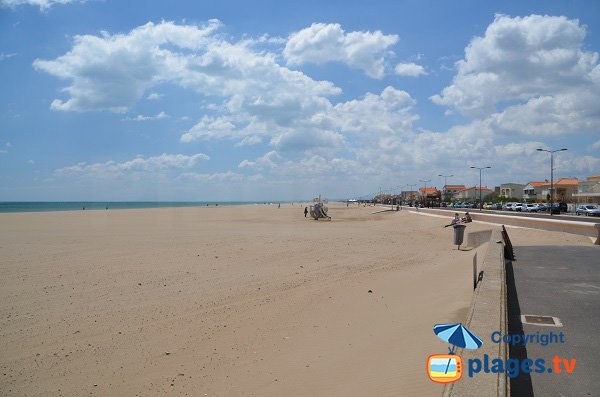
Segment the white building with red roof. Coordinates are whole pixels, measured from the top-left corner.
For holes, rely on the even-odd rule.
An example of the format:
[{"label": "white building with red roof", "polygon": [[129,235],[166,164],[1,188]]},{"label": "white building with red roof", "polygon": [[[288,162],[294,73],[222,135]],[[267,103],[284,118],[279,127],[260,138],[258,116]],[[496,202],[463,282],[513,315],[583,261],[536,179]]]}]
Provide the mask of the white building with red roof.
[{"label": "white building with red roof", "polygon": [[537,181],[534,181],[527,183],[523,189],[523,193],[522,198],[525,200],[529,200],[542,201],[546,200],[546,197],[542,195],[543,190],[548,186],[549,188],[550,184],[548,181],[541,182]]}]

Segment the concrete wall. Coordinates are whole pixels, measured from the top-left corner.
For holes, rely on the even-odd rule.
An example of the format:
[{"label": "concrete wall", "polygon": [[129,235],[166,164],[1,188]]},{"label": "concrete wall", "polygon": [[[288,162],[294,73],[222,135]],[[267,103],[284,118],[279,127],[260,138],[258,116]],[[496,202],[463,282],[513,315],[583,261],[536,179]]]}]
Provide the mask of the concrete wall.
[{"label": "concrete wall", "polygon": [[[508,347],[505,343],[495,344],[490,341],[491,332],[498,331],[506,334],[508,329],[507,319],[506,278],[505,269],[504,246],[500,228],[489,231],[489,246],[480,270],[483,270],[483,277],[475,289],[471,306],[466,321],[464,325],[483,340],[483,345],[477,350],[458,349],[456,353],[462,357],[464,369],[462,379],[455,383],[448,384],[444,390],[443,397],[505,397],[509,395],[509,383],[504,373],[497,374],[480,372],[472,377],[468,377],[468,359],[473,358],[482,359],[486,353],[489,357],[490,361],[496,358],[508,359]],[[475,243],[481,240],[482,234],[467,237]]]},{"label": "concrete wall", "polygon": [[489,242],[493,230],[483,230],[485,231],[469,232],[467,235],[467,247],[476,248],[480,246],[485,243]]}]

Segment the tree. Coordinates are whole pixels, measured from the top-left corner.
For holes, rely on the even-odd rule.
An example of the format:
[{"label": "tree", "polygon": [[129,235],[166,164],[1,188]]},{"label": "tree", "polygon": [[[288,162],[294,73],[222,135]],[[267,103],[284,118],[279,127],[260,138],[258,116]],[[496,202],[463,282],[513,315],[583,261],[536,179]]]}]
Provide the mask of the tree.
[{"label": "tree", "polygon": [[500,201],[501,199],[499,194],[495,192],[492,192],[483,197],[482,200],[485,202],[493,202]]}]

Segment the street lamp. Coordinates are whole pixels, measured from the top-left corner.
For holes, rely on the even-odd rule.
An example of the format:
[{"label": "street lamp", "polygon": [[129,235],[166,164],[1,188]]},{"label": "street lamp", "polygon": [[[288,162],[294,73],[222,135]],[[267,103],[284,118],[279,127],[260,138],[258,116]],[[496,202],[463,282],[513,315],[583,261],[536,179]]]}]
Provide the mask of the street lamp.
[{"label": "street lamp", "polygon": [[410,200],[412,203],[413,197],[413,189],[415,185],[416,187],[416,184],[409,184],[405,185],[408,186],[410,190],[409,189],[410,195]]},{"label": "street lamp", "polygon": [[[399,204],[402,205],[402,191],[404,187],[404,185],[399,185],[400,186],[397,186],[398,191],[399,189],[398,201],[399,199]],[[397,203],[398,205],[398,202]]]},{"label": "street lamp", "polygon": [[427,204],[427,194],[426,190],[427,186],[427,183],[431,181],[432,180],[419,180],[420,182],[424,182],[424,194],[425,204]]},{"label": "street lamp", "polygon": [[489,166],[483,167],[479,167],[471,166],[470,168],[474,169],[478,169],[480,174],[480,181],[479,185],[480,189],[479,194],[479,210],[482,211],[482,170],[492,168]]},{"label": "street lamp", "polygon": [[553,153],[561,151],[565,151],[569,150],[565,148],[554,150],[549,150],[538,148],[537,147],[536,151],[546,152],[550,153],[551,159],[551,178],[550,199],[550,214],[552,217],[553,213],[553,198],[554,194],[553,181]]},{"label": "street lamp", "polygon": [[447,200],[446,188],[447,182],[447,178],[450,177],[454,177],[454,175],[446,175],[438,174],[438,176],[443,177],[444,177],[445,182],[444,183],[444,200]]}]

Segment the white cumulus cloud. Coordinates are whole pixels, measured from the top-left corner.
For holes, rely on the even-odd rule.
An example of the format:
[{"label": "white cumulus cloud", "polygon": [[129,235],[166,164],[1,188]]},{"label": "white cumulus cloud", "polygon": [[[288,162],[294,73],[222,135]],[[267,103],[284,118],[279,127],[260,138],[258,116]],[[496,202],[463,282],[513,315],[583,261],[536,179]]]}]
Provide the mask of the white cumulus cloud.
[{"label": "white cumulus cloud", "polygon": [[[122,162],[82,163],[56,170],[56,175],[153,175],[174,176],[160,171],[185,169],[176,182],[196,186],[200,182],[255,182],[263,187],[295,182],[306,175],[307,183],[349,183],[364,189],[365,183],[379,183],[376,178],[400,180],[429,179],[442,172],[465,175],[458,183],[475,184],[479,174],[468,174],[469,165],[494,163],[485,176],[502,181],[506,174],[518,175],[516,182],[538,179],[546,175],[547,159],[534,151],[545,140],[537,136],[565,134],[570,131],[596,131],[600,115],[597,109],[600,74],[596,54],[583,49],[584,28],[579,22],[562,17],[531,17],[513,18],[498,15],[483,36],[472,40],[465,51],[465,59],[458,62],[454,80],[433,101],[472,118],[443,132],[417,129],[416,100],[407,92],[392,86],[341,101],[334,101],[341,90],[329,81],[320,81],[280,64],[282,60],[289,65],[335,60],[380,77],[385,73],[386,53],[398,37],[366,32],[344,32],[338,24],[316,24],[289,37],[282,58],[273,52],[270,38],[233,41],[218,33],[219,21],[212,21],[203,26],[179,25],[170,22],[150,23],[123,34],[101,34],[76,37],[71,50],[55,59],[35,62],[35,67],[67,81],[67,86],[52,108],[67,111],[111,110],[128,111],[139,99],[155,99],[154,93],[171,83],[200,95],[199,113],[177,120],[187,126],[179,141],[199,146],[210,140],[229,140],[233,146],[261,145],[253,148],[251,157],[212,173],[197,173],[190,164],[209,159],[180,155],[142,157]],[[598,169],[600,158],[568,152],[557,161],[557,171],[566,176]],[[396,65],[397,74],[415,76],[426,74],[425,68],[412,62]],[[160,114],[132,116],[130,120],[142,121],[157,118]],[[331,47],[336,36],[344,50],[320,51]],[[350,38],[359,52],[347,52]],[[261,172],[249,178],[248,172]]]},{"label": "white cumulus cloud", "polygon": [[168,21],[155,24],[150,22],[133,30],[128,34],[119,34],[111,35],[105,32],[101,36],[85,35],[75,36],[73,48],[65,54],[53,60],[36,59],[32,65],[37,69],[43,71],[62,79],[70,81],[70,85],[62,90],[70,96],[67,100],[55,99],[52,103],[52,109],[67,111],[107,110],[123,112],[139,100],[147,89],[160,82],[180,78],[188,59],[186,55],[161,48],[161,46],[173,46],[184,52],[199,49],[206,45],[210,34],[220,26],[220,21],[212,20],[204,26],[180,26]]},{"label": "white cumulus cloud", "polygon": [[413,63],[398,63],[395,68],[394,71],[396,75],[413,77],[417,77],[423,75],[428,75],[424,67],[420,65]]},{"label": "white cumulus cloud", "polygon": [[138,115],[134,117],[129,117],[122,119],[125,121],[149,121],[163,119],[169,117],[164,111],[162,111],[157,114],[153,116],[150,116]]},{"label": "white cumulus cloud", "polygon": [[432,101],[478,119],[486,119],[499,132],[514,134],[554,135],[574,132],[597,131],[597,126],[600,122],[600,114],[597,110],[597,105],[600,100],[600,67],[598,63],[598,53],[584,50],[583,42],[587,29],[576,20],[564,17],[532,15],[524,17],[511,17],[504,15],[496,15],[495,19],[487,28],[484,37],[475,37],[465,49],[465,58],[456,63],[458,71],[451,84],[444,89],[441,94],[432,96]]},{"label": "white cumulus cloud", "polygon": [[184,179],[202,182],[212,182],[235,181],[240,181],[244,179],[244,175],[228,171],[226,172],[219,172],[210,174],[208,173],[183,173],[176,179]]},{"label": "white cumulus cloud", "polygon": [[236,146],[246,146],[258,144],[262,142],[262,138],[260,136],[254,135],[250,135],[252,136],[247,136],[242,139],[241,141],[236,144]]},{"label": "white cumulus cloud", "polygon": [[164,95],[159,94],[155,92],[151,92],[147,97],[148,100],[155,100],[159,99]]},{"label": "white cumulus cloud", "polygon": [[143,156],[139,156],[133,159],[127,161],[121,162],[108,161],[103,163],[98,163],[88,164],[84,162],[58,169],[54,171],[55,176],[79,176],[88,175],[101,177],[104,176],[125,175],[129,173],[140,172],[154,172],[172,169],[190,168],[197,164],[198,162],[211,159],[205,154],[200,153],[192,155],[174,154],[164,154],[157,156],[144,158]]},{"label": "white cumulus cloud", "polygon": [[37,6],[43,11],[47,10],[53,6],[57,4],[61,5],[78,2],[83,3],[88,0],[0,0],[0,6],[7,8],[13,8],[17,6],[24,5],[30,5]]},{"label": "white cumulus cloud", "polygon": [[309,27],[301,30],[290,35],[283,52],[283,56],[290,65],[300,65],[306,63],[320,64],[333,61],[342,62],[353,68],[361,69],[370,77],[381,79],[385,73],[385,57],[389,50],[399,39],[397,35],[386,35],[378,30],[373,32],[363,31],[345,32],[340,24],[334,23],[329,24],[319,23],[314,23]]},{"label": "white cumulus cloud", "polygon": [[5,61],[3,60],[9,59],[17,55],[17,53],[2,53],[4,52],[0,53],[0,61]]},{"label": "white cumulus cloud", "polygon": [[190,142],[194,140],[201,139],[236,137],[240,135],[236,130],[236,126],[229,117],[216,117],[203,116],[202,119],[187,132],[181,136],[180,140],[183,142]]}]

